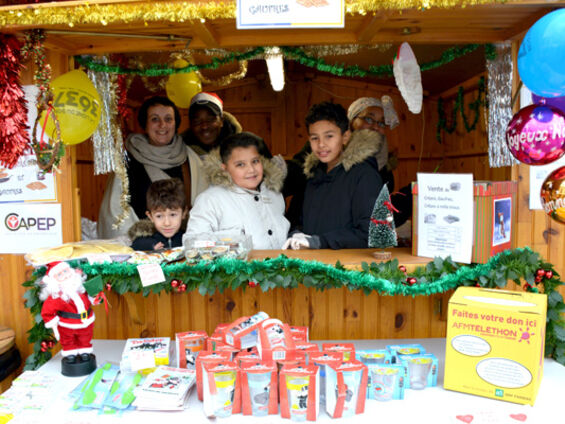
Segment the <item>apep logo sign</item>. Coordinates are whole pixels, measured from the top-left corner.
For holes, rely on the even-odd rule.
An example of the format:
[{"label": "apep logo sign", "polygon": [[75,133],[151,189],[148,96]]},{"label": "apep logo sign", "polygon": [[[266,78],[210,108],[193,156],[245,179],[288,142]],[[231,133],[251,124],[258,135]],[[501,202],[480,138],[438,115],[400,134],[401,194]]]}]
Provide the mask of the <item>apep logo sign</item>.
[{"label": "apep logo sign", "polygon": [[0,239],[3,241],[0,244],[0,253],[28,253],[38,248],[51,247],[62,245],[61,204],[43,204],[9,203],[7,204],[0,204]]}]

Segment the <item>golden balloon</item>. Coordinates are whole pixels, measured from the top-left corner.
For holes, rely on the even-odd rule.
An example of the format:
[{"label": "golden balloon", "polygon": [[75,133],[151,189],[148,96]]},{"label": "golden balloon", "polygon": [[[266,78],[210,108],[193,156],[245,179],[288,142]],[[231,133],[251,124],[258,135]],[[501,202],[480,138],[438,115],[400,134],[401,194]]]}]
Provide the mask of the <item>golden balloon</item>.
[{"label": "golden balloon", "polygon": [[565,166],[557,169],[550,173],[542,185],[540,194],[541,196],[541,201],[544,211],[554,220],[561,223],[565,223]]},{"label": "golden balloon", "polygon": [[[199,76],[194,72],[190,72],[186,73],[181,73],[170,75],[165,86],[168,98],[179,108],[187,108],[190,106],[190,102],[193,96],[202,91],[201,82]],[[189,63],[182,59],[178,59],[173,63],[173,67],[178,68],[183,68],[189,65]]]}]

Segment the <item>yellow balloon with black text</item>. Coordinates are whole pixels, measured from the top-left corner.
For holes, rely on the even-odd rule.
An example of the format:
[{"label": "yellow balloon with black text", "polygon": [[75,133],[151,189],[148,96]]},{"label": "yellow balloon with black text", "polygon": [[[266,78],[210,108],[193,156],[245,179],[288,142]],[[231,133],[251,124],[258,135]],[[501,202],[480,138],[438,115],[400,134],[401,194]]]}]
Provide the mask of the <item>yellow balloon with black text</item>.
[{"label": "yellow balloon with black text", "polygon": [[[201,80],[195,72],[189,72],[187,73],[183,73],[173,74],[169,76],[165,87],[168,98],[179,108],[189,108],[192,97],[202,91]],[[178,59],[173,63],[173,67],[178,68],[183,68],[189,65],[189,63],[182,59]]]},{"label": "yellow balloon with black text", "polygon": [[[73,70],[62,75],[53,80],[51,86],[53,93],[53,106],[61,133],[62,143],[69,145],[78,144],[88,139],[95,131],[100,121],[101,113],[101,101],[98,92],[86,74],[80,70]],[[46,112],[43,112],[40,122],[41,126],[45,126],[46,133],[52,140],[56,140],[55,122],[50,114],[45,122]]]}]

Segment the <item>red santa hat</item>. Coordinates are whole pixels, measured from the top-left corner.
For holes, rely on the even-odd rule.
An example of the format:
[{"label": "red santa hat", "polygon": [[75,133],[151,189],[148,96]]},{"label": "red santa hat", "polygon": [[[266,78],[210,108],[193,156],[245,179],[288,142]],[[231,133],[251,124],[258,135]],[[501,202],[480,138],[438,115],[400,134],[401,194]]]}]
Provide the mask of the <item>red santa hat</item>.
[{"label": "red santa hat", "polygon": [[51,276],[70,267],[70,265],[63,261],[54,261],[47,264],[47,266],[46,275]]}]

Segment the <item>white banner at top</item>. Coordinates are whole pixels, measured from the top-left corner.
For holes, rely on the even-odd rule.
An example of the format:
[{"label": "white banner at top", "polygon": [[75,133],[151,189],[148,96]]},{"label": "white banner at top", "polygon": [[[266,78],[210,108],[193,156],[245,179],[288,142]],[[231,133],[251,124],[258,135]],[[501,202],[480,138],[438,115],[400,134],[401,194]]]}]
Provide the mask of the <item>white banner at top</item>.
[{"label": "white banner at top", "polygon": [[237,29],[293,28],[344,28],[344,20],[345,0],[237,0]]}]

